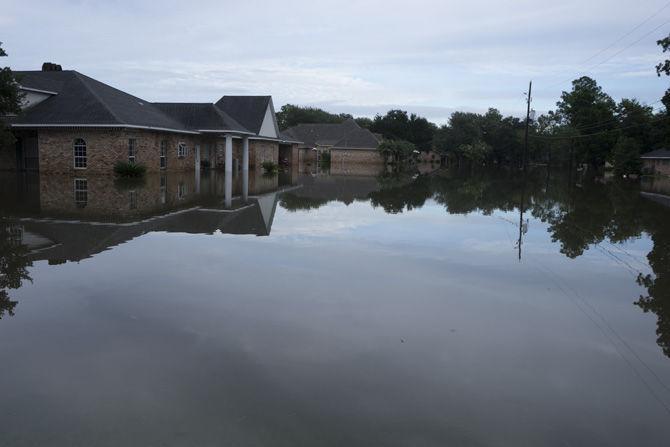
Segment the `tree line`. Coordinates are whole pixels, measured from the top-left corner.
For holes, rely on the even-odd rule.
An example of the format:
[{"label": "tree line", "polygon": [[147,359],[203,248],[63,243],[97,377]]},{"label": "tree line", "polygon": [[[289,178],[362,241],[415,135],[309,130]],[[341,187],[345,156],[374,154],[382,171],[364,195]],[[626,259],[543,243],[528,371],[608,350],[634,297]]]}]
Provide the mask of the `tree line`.
[{"label": "tree line", "polygon": [[[623,174],[640,172],[640,153],[660,148],[670,148],[670,88],[658,102],[665,106],[655,113],[653,106],[640,103],[637,99],[625,98],[616,103],[593,78],[584,76],[572,81],[571,90],[562,93],[555,109],[530,122],[528,156],[529,162],[553,165],[581,164],[601,168],[609,161],[617,172]],[[384,115],[377,114],[374,118],[356,118],[349,114],[332,114],[318,108],[289,105],[282,106],[277,116],[281,129],[302,123],[337,123],[349,119],[355,119],[358,124],[385,137],[379,149],[401,161],[415,151],[435,151],[457,164],[466,163],[473,165],[520,165],[524,157],[524,145],[525,119],[502,115],[496,108],[490,108],[486,113],[454,112],[446,125],[438,126],[425,118],[402,110],[390,110]],[[670,75],[670,60],[665,60],[656,66],[657,76]],[[664,53],[670,51],[670,35],[657,42]]]}]

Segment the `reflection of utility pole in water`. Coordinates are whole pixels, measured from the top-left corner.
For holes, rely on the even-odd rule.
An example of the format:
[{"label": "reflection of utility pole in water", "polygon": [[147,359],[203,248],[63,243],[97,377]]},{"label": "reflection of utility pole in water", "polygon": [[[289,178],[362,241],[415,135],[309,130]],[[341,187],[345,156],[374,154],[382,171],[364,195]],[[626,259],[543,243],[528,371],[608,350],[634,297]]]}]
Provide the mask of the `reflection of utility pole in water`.
[{"label": "reflection of utility pole in water", "polygon": [[518,258],[520,262],[522,257],[522,253],[523,235],[527,234],[528,228],[528,221],[524,222],[523,218],[525,209],[524,208],[525,197],[526,181],[526,174],[524,173],[521,195],[521,199],[519,209],[519,237],[517,242],[518,254]]}]

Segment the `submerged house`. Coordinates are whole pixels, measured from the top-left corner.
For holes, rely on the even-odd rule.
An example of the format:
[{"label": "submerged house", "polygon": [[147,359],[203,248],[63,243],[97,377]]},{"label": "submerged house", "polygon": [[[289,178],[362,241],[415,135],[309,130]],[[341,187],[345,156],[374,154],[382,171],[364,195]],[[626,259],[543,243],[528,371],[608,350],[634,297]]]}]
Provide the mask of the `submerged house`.
[{"label": "submerged house", "polygon": [[666,149],[658,149],[641,155],[643,171],[652,173],[656,173],[670,175],[670,150]]},{"label": "submerged house", "polygon": [[347,162],[360,163],[382,163],[383,159],[378,149],[380,138],[367,129],[360,127],[352,118],[341,123],[333,124],[300,124],[287,129],[282,133],[283,139],[296,142],[300,162],[317,162],[324,153],[330,154],[331,163]]},{"label": "submerged house", "polygon": [[277,125],[271,96],[224,96],[215,103],[151,103],[72,70],[61,71],[45,64],[42,71],[20,71],[14,72],[21,89],[25,95],[21,114],[2,118],[12,129],[17,139],[16,148],[3,148],[0,152],[0,169],[37,170],[45,172],[72,172],[111,173],[115,163],[120,161],[145,164],[148,171],[173,170],[193,170],[205,165],[232,170],[234,166],[244,169],[257,166],[264,161],[278,162],[280,149],[292,159],[297,150],[297,142],[282,140]]}]

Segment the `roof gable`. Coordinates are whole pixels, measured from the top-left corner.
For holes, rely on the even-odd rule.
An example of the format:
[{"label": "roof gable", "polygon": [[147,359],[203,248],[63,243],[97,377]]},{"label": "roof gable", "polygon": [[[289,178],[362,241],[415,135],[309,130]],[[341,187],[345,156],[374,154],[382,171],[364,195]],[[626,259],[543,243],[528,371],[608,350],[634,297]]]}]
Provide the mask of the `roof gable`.
[{"label": "roof gable", "polygon": [[216,102],[216,106],[221,110],[226,113],[253,133],[259,134],[269,105],[271,102],[271,96],[223,96],[220,100]]}]

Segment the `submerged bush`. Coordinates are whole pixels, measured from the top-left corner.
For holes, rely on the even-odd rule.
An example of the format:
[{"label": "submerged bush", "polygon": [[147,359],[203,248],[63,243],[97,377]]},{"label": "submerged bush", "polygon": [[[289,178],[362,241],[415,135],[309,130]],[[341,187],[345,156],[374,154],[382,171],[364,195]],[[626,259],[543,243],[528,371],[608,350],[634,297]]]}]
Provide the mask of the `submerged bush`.
[{"label": "submerged bush", "polygon": [[127,162],[120,162],[115,163],[114,170],[115,174],[121,177],[142,177],[146,172],[146,166],[142,164],[131,163]]},{"label": "submerged bush", "polygon": [[266,174],[273,174],[278,172],[278,165],[272,161],[268,160],[269,161],[263,161],[261,164],[262,167]]}]

